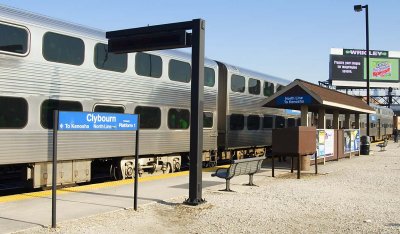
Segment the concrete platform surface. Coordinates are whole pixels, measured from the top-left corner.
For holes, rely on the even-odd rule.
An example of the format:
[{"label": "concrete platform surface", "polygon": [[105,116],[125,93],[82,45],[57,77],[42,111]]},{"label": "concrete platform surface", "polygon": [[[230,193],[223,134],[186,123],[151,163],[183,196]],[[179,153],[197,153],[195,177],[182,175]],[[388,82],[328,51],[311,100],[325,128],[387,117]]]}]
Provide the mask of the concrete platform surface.
[{"label": "concrete platform surface", "polygon": [[[121,181],[109,182],[98,184],[61,189],[57,190],[57,222],[76,219],[102,213],[125,209],[133,208],[134,199],[133,194],[134,189],[133,184],[133,179]],[[0,233],[7,233],[19,231],[39,226],[47,227],[51,226],[52,203],[51,190],[8,196],[0,197]],[[182,197],[182,203],[189,195],[189,171],[185,171],[177,173],[144,177],[139,180],[138,193],[138,206],[154,202],[163,202],[173,198]],[[225,180],[210,176],[216,169],[203,169],[203,189],[212,186],[217,186],[216,190],[225,188]],[[249,178],[247,175],[232,178],[231,185],[247,183]],[[267,168],[263,168],[261,172],[254,177],[255,184],[257,182],[257,177],[271,176],[271,170]],[[278,169],[278,173],[287,172],[287,169]]]}]

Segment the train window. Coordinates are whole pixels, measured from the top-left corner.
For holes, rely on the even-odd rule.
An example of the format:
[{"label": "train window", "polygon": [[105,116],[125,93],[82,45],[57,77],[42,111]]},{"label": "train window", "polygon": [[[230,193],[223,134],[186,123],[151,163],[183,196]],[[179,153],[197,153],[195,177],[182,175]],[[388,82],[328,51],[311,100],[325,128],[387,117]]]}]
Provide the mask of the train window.
[{"label": "train window", "polygon": [[168,72],[170,80],[187,83],[189,83],[191,79],[191,67],[189,63],[171,59],[169,63],[169,70]]},{"label": "train window", "polygon": [[187,129],[189,128],[190,114],[189,110],[183,109],[170,109],[168,112],[168,127],[171,129]]},{"label": "train window", "polygon": [[297,126],[301,126],[301,118],[297,118]]},{"label": "train window", "polygon": [[248,82],[248,90],[250,94],[252,94],[259,95],[261,90],[260,86],[260,81],[255,79],[250,78]]},{"label": "train window", "polygon": [[27,30],[23,28],[0,23],[0,50],[3,51],[11,53],[21,54],[22,55],[27,53],[28,51],[28,47],[29,35]]},{"label": "train window", "polygon": [[124,107],[122,106],[118,106],[102,105],[96,105],[94,109],[94,112],[98,112],[115,113],[124,113],[125,111]]},{"label": "train window", "polygon": [[213,113],[211,112],[203,112],[203,128],[212,128],[213,124]]},{"label": "train window", "polygon": [[140,116],[140,128],[145,129],[156,129],[160,128],[161,124],[161,109],[157,107],[139,106],[135,108],[135,114],[139,114]]},{"label": "train window", "polygon": [[245,90],[245,78],[242,76],[236,75],[232,75],[231,80],[231,90],[234,92],[242,92],[242,94]]},{"label": "train window", "polygon": [[204,85],[209,87],[213,87],[215,83],[215,73],[214,69],[206,67],[204,67]]},{"label": "train window", "polygon": [[263,89],[264,96],[268,96],[267,97],[272,95],[274,92],[274,84],[266,81],[264,83],[264,91]]},{"label": "train window", "polygon": [[238,114],[232,114],[230,117],[230,130],[243,130],[244,128],[244,115]]},{"label": "train window", "polygon": [[260,127],[260,117],[257,115],[249,115],[247,118],[247,126],[248,130],[258,130]]},{"label": "train window", "polygon": [[276,91],[279,91],[285,87],[286,86],[280,85],[278,84],[276,87]]},{"label": "train window", "polygon": [[162,74],[162,60],[160,56],[150,54],[146,53],[137,53],[135,57],[135,70],[138,75],[156,78],[160,78]]},{"label": "train window", "polygon": [[22,98],[10,97],[0,97],[0,129],[13,129],[17,128],[17,129],[25,127],[27,123],[28,117],[28,104],[26,100]]},{"label": "train window", "polygon": [[99,43],[95,45],[94,54],[94,62],[95,66],[99,69],[112,71],[119,72],[125,72],[127,68],[127,54],[121,54],[109,53],[108,50],[108,46],[105,44]]},{"label": "train window", "polygon": [[288,118],[287,121],[287,127],[295,127],[295,122],[296,122],[294,118]]},{"label": "train window", "polygon": [[42,51],[44,58],[48,61],[68,64],[75,65],[79,65],[83,64],[84,60],[84,56],[85,46],[83,40],[73,37],[55,33],[51,32],[44,33]]},{"label": "train window", "polygon": [[267,128],[269,129],[273,128],[273,117],[271,116],[264,116],[263,121],[263,128]]},{"label": "train window", "polygon": [[285,118],[281,116],[276,116],[275,121],[275,128],[285,128]]},{"label": "train window", "polygon": [[82,105],[80,102],[74,101],[68,101],[58,100],[48,99],[43,102],[41,106],[41,114],[40,112],[41,124],[42,126],[47,129],[53,129],[53,120],[54,110],[67,111],[82,111]]}]

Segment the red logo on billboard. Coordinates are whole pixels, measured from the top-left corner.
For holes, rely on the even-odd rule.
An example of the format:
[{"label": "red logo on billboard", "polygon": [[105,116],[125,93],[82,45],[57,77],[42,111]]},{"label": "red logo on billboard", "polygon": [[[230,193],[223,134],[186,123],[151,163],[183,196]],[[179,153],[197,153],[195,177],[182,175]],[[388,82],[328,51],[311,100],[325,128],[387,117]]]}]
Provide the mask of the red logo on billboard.
[{"label": "red logo on billboard", "polygon": [[377,63],[375,68],[373,68],[373,77],[379,77],[383,78],[387,76],[391,76],[391,64],[389,62],[385,61],[384,62]]}]

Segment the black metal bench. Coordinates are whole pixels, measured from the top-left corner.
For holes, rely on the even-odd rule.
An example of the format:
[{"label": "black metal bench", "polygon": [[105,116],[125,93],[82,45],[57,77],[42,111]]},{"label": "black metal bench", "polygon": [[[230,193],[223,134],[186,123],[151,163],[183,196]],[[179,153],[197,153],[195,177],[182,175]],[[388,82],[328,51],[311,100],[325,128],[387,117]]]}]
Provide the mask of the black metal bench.
[{"label": "black metal bench", "polygon": [[220,168],[216,171],[210,176],[222,178],[226,180],[226,189],[223,191],[232,191],[230,188],[230,178],[231,180],[234,176],[245,175],[249,175],[249,184],[247,185],[254,186],[253,179],[253,175],[258,172],[260,171],[262,163],[265,158],[266,157],[258,157],[254,158],[251,158],[238,160],[234,160],[230,165],[229,168]]},{"label": "black metal bench", "polygon": [[377,144],[377,147],[380,147],[380,151],[385,151],[385,149],[388,143],[387,139],[384,139],[384,142],[382,143]]}]

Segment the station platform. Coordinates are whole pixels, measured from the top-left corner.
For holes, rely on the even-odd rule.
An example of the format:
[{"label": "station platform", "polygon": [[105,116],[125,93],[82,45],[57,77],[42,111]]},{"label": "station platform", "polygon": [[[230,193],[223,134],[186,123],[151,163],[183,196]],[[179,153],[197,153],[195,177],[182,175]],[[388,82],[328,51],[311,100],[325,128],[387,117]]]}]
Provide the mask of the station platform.
[{"label": "station platform", "polygon": [[[104,213],[127,209],[133,209],[134,199],[133,195],[134,193],[133,179],[117,181],[58,189],[57,192],[57,225],[61,227],[63,222]],[[11,233],[25,230],[36,227],[51,227],[52,215],[52,207],[51,190],[21,194],[0,197],[0,233]],[[146,209],[146,204],[155,203],[165,203],[172,199],[182,198],[182,204],[187,197],[188,199],[189,189],[189,171],[176,172],[178,173],[154,175],[139,178],[138,197],[138,209]],[[202,173],[203,179],[203,190],[220,190],[225,189],[225,180],[210,175],[218,168],[205,168]],[[254,175],[254,183],[260,182],[267,177],[272,177],[271,168],[271,160],[269,159],[264,161],[261,172]],[[290,173],[290,159],[285,162],[278,162],[276,158],[275,165],[275,176],[278,176]],[[248,175],[234,177],[231,181],[232,190],[237,186],[241,186],[249,181]],[[371,147],[371,157],[376,151],[382,154],[386,152],[380,152],[375,142]],[[315,173],[311,170],[304,173]]]},{"label": "station platform", "polygon": [[[133,195],[134,191],[133,179],[109,182],[59,189],[57,191],[57,225],[65,221],[123,209],[133,209],[134,199]],[[51,190],[14,195],[0,197],[0,233],[7,233],[20,231],[39,226],[46,227],[51,227],[52,213],[52,207]],[[182,202],[188,197],[189,191],[189,171],[185,171],[169,174],[164,174],[144,177],[139,179],[138,193],[138,209],[140,209],[146,204],[157,202],[162,203],[174,198],[182,197]],[[203,170],[203,189],[213,186],[218,190],[225,188],[225,180],[210,176],[218,168],[207,168]],[[268,164],[260,170],[262,171],[254,176],[254,181],[257,185],[257,180],[266,176],[271,177],[271,170]],[[242,176],[234,177],[231,181],[232,186],[248,183],[249,176],[246,175]],[[278,169],[276,173],[284,173],[288,171],[287,169]]]}]

